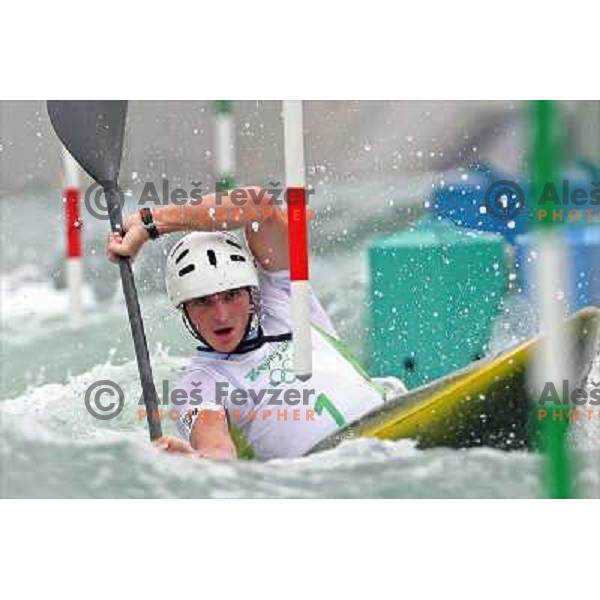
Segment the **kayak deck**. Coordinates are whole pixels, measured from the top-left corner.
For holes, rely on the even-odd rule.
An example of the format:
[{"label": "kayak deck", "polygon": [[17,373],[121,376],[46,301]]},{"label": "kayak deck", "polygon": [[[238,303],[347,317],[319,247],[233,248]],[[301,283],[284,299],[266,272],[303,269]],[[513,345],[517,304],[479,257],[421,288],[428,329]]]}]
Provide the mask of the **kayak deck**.
[{"label": "kayak deck", "polygon": [[[529,399],[532,390],[528,381],[527,370],[534,351],[543,339],[539,337],[525,342],[494,357],[479,361],[460,371],[418,388],[388,402],[382,407],[366,415],[356,422],[337,432],[313,448],[310,453],[334,447],[342,441],[362,437],[394,440],[406,438],[417,440],[419,447],[445,446],[458,447],[488,446],[505,450],[531,448],[536,446]],[[600,330],[600,309],[587,307],[569,318],[565,324],[574,341],[574,361],[575,369],[573,385],[579,387],[584,385],[598,350],[598,334]]]}]

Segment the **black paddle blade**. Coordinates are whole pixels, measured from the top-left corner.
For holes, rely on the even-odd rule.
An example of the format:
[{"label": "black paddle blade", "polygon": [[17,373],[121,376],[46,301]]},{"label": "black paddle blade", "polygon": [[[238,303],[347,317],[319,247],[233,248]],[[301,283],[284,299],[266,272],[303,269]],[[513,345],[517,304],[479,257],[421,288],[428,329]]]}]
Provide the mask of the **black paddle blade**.
[{"label": "black paddle blade", "polygon": [[51,123],[58,136],[69,152],[80,165],[93,179],[102,184],[117,182],[121,162],[127,107],[127,101],[61,101],[47,101],[47,108]]}]

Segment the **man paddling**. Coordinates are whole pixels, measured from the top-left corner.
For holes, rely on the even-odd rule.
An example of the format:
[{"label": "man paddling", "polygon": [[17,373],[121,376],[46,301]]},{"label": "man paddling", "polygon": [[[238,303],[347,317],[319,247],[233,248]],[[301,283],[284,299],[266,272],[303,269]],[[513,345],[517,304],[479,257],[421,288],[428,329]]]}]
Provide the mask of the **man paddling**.
[{"label": "man paddling", "polygon": [[[292,367],[290,291],[287,228],[280,212],[271,205],[269,195],[259,188],[246,188],[245,192],[253,195],[254,201],[241,206],[228,195],[206,197],[196,206],[170,206],[156,221],[146,208],[126,220],[126,236],[114,234],[107,247],[108,258],[115,263],[118,255],[134,258],[146,240],[177,231],[193,231],[174,245],[167,258],[166,285],[170,300],[179,311],[189,332],[199,343],[196,353],[176,387],[184,392],[177,429],[181,437],[163,436],[155,444],[166,450],[215,459],[235,459],[237,454],[231,431],[239,431],[256,456],[262,459],[301,456],[331,434],[384,403],[384,389],[372,381],[344,347],[326,313],[314,294],[310,297],[314,375],[304,383],[294,377]],[[240,228],[244,231],[247,249],[228,231]],[[396,390],[403,389],[399,381]]]}]

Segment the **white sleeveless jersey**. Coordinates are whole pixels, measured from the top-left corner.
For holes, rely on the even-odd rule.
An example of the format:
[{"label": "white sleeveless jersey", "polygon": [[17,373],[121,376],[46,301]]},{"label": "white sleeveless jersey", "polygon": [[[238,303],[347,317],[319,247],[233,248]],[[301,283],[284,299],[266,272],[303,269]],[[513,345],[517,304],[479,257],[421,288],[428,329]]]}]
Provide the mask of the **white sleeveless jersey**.
[{"label": "white sleeveless jersey", "polygon": [[[295,379],[293,374],[292,341],[268,342],[258,349],[244,354],[230,355],[198,351],[177,385],[179,420],[176,426],[180,435],[189,441],[193,424],[200,410],[224,410],[229,424],[236,426],[259,459],[301,456],[329,435],[384,403],[382,393],[375,387],[361,368],[345,350],[322,306],[311,291],[310,295],[312,328],[313,376],[305,382]],[[269,272],[259,269],[264,335],[275,335],[291,331],[291,313],[289,271]]]}]

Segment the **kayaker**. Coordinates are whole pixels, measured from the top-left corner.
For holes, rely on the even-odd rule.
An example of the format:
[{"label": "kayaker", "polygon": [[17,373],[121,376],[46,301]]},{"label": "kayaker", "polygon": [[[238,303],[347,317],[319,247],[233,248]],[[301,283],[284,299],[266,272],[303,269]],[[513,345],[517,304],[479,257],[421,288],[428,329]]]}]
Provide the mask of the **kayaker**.
[{"label": "kayaker", "polygon": [[[160,449],[214,459],[234,459],[237,455],[231,432],[239,433],[258,459],[301,456],[329,435],[383,404],[386,389],[369,378],[339,339],[334,327],[316,296],[309,292],[312,330],[313,376],[303,383],[294,377],[292,365],[290,283],[289,279],[287,225],[279,210],[274,211],[264,190],[260,202],[232,203],[230,195],[208,196],[197,206],[171,207],[158,218],[143,209],[126,220],[126,236],[114,234],[107,245],[108,258],[115,263],[118,255],[134,258],[147,240],[172,232],[196,230],[175,243],[167,256],[166,285],[169,297],[191,335],[199,342],[198,349],[176,387],[179,397],[177,429],[180,437],[164,436],[155,442]],[[247,248],[229,231],[242,228]],[[200,216],[213,209],[222,212],[219,219]],[[395,390],[402,390],[402,383],[396,380]]]}]

